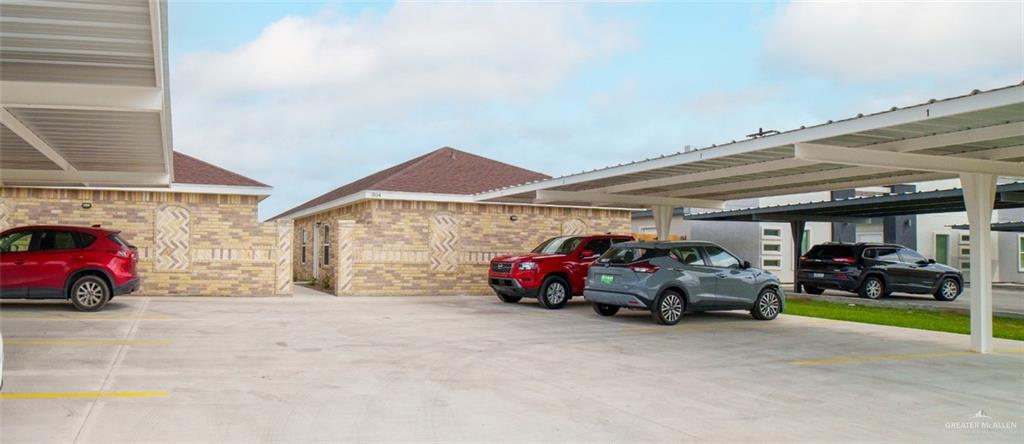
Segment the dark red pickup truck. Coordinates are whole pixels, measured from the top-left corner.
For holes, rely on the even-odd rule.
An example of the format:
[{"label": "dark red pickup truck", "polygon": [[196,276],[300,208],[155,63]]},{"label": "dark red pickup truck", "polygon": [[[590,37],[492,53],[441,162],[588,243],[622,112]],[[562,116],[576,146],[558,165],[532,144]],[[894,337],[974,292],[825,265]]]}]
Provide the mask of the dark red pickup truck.
[{"label": "dark red pickup truck", "polygon": [[562,307],[574,296],[582,295],[584,284],[590,265],[615,243],[633,240],[631,235],[593,235],[591,236],[561,236],[546,240],[529,253],[518,255],[499,256],[491,259],[489,271],[489,285],[503,302],[516,303],[524,297],[537,298],[541,305],[550,309],[557,309]]}]

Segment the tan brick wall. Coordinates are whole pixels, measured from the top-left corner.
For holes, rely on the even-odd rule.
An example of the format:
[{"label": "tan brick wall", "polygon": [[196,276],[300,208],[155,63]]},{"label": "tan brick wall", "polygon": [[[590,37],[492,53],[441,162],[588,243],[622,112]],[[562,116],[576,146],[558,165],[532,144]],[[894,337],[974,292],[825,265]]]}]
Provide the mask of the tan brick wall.
[{"label": "tan brick wall", "polygon": [[[310,230],[315,222],[331,224],[331,261],[321,271],[320,277],[330,276],[331,285],[339,281],[349,282],[347,288],[334,288],[339,295],[426,295],[449,294],[491,294],[486,279],[488,261],[495,255],[527,251],[547,238],[565,233],[630,233],[630,215],[628,211],[529,206],[375,200],[296,220],[296,232],[303,226]],[[341,236],[351,236],[352,270],[337,269],[338,255],[346,241]],[[312,264],[301,265],[296,247],[296,276],[312,278]],[[341,228],[351,222],[351,228]]]},{"label": "tan brick wall", "polygon": [[[290,222],[259,224],[257,217],[258,196],[181,193],[22,188],[0,187],[0,222],[12,226],[35,224],[99,225],[121,231],[126,241],[138,247],[140,256],[139,270],[143,285],[136,294],[155,295],[192,295],[261,296],[291,293],[291,233],[279,240],[279,230],[290,231]],[[84,201],[93,204],[88,210],[81,207]],[[278,274],[278,267],[285,270]]]}]

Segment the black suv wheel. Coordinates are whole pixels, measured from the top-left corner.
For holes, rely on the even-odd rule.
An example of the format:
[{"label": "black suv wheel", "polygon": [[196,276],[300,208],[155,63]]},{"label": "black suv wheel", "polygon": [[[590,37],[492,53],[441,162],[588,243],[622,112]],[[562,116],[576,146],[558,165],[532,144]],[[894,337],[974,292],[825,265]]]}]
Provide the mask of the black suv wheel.
[{"label": "black suv wheel", "polygon": [[959,295],[961,290],[959,284],[955,279],[948,277],[942,279],[938,288],[934,294],[934,298],[941,301],[954,301]]},{"label": "black suv wheel", "polygon": [[862,283],[859,293],[861,297],[872,299],[878,299],[886,294],[885,285],[882,279],[876,276],[868,276]]}]

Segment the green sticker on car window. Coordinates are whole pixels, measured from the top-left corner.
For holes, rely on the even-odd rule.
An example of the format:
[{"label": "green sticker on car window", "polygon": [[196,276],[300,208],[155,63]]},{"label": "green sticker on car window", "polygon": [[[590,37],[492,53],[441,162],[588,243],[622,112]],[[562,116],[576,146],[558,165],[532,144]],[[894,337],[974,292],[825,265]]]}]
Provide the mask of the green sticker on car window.
[{"label": "green sticker on car window", "polygon": [[614,279],[614,276],[610,275],[601,275],[600,279],[602,284],[609,284],[613,283]]}]

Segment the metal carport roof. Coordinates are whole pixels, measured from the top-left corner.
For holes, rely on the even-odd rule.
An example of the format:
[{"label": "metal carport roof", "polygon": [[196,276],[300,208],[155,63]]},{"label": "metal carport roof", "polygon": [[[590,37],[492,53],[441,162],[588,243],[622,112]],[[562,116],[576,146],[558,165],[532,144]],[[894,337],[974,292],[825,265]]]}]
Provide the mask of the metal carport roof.
[{"label": "metal carport roof", "polygon": [[[688,207],[722,208],[722,201],[737,199],[955,178],[964,166],[1001,166],[1005,176],[1024,178],[1024,83],[1011,86],[913,105],[787,131],[778,134],[732,142],[625,164],[479,193],[475,199],[482,201],[550,203],[577,205],[602,204],[647,208],[657,205]],[[860,165],[820,160],[822,150],[854,153],[858,161],[871,162],[871,153],[912,154],[955,158],[946,171],[935,171],[934,165],[922,165],[922,169],[907,168],[917,157],[901,165]]]},{"label": "metal carport roof", "polygon": [[[991,224],[990,227],[991,231],[1006,232],[1024,232],[1024,221],[1009,221],[1005,222],[996,222]],[[952,225],[951,228],[961,230],[968,230],[970,227],[966,224],[959,224],[957,225]]]},{"label": "metal carport roof", "polygon": [[[966,211],[962,188],[954,189],[890,194],[772,206],[688,214],[684,217],[688,220],[723,221],[773,221],[777,222],[804,221],[838,222],[848,221],[852,218],[878,218],[888,216],[958,212]],[[997,186],[994,209],[1024,208],[1024,182],[1015,182]]]},{"label": "metal carport roof", "polygon": [[166,2],[158,0],[101,0],[86,2],[66,1],[5,0],[0,5],[0,174],[3,185],[27,185],[168,186],[173,178],[170,120],[167,92]]}]

